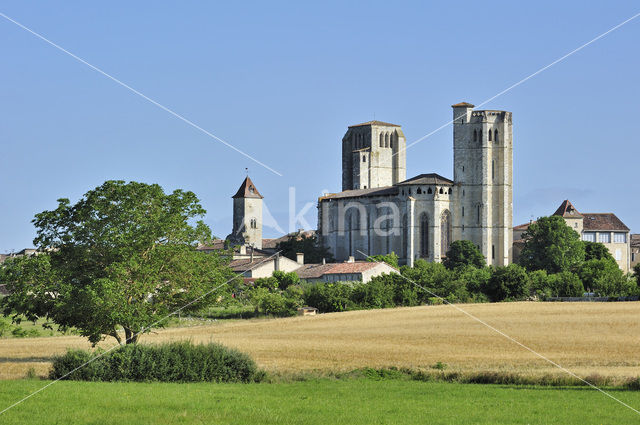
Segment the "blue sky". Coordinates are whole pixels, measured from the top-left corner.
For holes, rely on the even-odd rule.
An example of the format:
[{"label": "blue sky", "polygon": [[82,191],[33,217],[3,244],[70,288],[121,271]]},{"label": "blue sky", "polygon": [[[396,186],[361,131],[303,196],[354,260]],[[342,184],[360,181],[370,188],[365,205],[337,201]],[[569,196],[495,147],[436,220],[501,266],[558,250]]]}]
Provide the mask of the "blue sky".
[{"label": "blue sky", "polygon": [[[278,224],[287,231],[290,187],[296,187],[296,209],[316,200],[323,190],[340,191],[341,139],[348,125],[374,119],[401,124],[409,144],[451,119],[451,104],[464,101],[478,104],[640,11],[636,1],[591,2],[380,2],[360,3],[330,2],[175,2],[41,2],[3,1],[0,11],[189,119],[282,173],[279,177],[184,123],[0,17],[0,87],[1,196],[0,253],[31,246],[35,231],[30,221],[35,213],[55,207],[57,197],[75,199],[110,178],[161,184],[167,190],[182,188],[196,192],[208,212],[205,220],[221,238],[231,231],[231,199],[248,169]],[[640,232],[637,162],[640,152],[639,110],[640,20],[640,17],[486,105],[485,109],[506,109],[514,113],[514,225],[551,212],[567,197],[582,212],[614,212],[635,232]],[[452,177],[452,128],[448,127],[407,150],[408,177],[429,171]],[[314,207],[305,215],[312,228],[317,223]],[[264,236],[277,236],[277,231],[267,228]]]}]

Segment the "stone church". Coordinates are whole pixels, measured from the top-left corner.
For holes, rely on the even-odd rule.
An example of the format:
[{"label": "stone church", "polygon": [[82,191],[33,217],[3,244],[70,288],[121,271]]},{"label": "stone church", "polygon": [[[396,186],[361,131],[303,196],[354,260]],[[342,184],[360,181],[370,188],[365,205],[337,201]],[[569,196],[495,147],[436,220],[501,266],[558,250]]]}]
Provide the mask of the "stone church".
[{"label": "stone church", "polygon": [[474,105],[464,102],[453,105],[453,180],[431,172],[406,179],[406,139],[399,125],[375,121],[350,126],[342,140],[342,191],[320,197],[318,203],[318,237],[339,262],[352,257],[363,259],[367,255],[387,254],[393,251],[400,257],[401,263],[411,265],[418,258],[438,262],[443,259],[452,241],[469,240],[478,246],[490,265],[508,265],[512,259],[512,112],[493,110],[474,110]]}]

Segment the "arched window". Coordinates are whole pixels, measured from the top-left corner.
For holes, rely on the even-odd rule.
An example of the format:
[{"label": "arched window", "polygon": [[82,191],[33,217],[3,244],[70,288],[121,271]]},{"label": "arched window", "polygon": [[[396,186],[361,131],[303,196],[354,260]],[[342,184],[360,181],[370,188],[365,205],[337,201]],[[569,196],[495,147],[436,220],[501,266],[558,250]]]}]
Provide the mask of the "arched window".
[{"label": "arched window", "polygon": [[427,257],[429,249],[429,238],[428,218],[426,214],[427,213],[423,213],[420,218],[419,228],[420,242],[420,257]]},{"label": "arched window", "polygon": [[429,187],[427,191],[427,194],[432,194],[433,192],[431,187]]},{"label": "arched window", "polygon": [[394,141],[396,136],[395,135],[393,132],[390,137],[390,141],[389,146],[391,148],[393,148]]},{"label": "arched window", "polygon": [[362,162],[366,162],[366,156],[363,156],[362,158]]},{"label": "arched window", "polygon": [[492,179],[495,178],[495,160],[492,160],[491,170],[492,178]]},{"label": "arched window", "polygon": [[384,147],[384,136],[381,132],[379,139],[379,147]]},{"label": "arched window", "polygon": [[474,129],[473,134],[473,141],[476,142],[477,140],[477,131],[478,130]]},{"label": "arched window", "polygon": [[479,130],[478,135],[479,136],[479,140],[477,141],[482,142],[482,130]]},{"label": "arched window", "polygon": [[497,143],[499,141],[498,136],[498,131],[496,128],[494,131],[494,141]]},{"label": "arched window", "polygon": [[452,194],[452,188],[449,188],[448,190],[448,194]]},{"label": "arched window", "polygon": [[444,191],[442,187],[439,189],[439,194],[444,194]]},{"label": "arched window", "polygon": [[385,133],[385,148],[388,148],[389,146],[389,134],[387,133]]},{"label": "arched window", "polygon": [[450,246],[451,240],[451,220],[449,211],[445,210],[441,216],[441,257],[445,257],[448,250]]},{"label": "arched window", "polygon": [[422,194],[422,191],[420,187],[417,189],[417,194]]},{"label": "arched window", "polygon": [[488,141],[492,141],[492,132],[489,128],[488,133]]}]

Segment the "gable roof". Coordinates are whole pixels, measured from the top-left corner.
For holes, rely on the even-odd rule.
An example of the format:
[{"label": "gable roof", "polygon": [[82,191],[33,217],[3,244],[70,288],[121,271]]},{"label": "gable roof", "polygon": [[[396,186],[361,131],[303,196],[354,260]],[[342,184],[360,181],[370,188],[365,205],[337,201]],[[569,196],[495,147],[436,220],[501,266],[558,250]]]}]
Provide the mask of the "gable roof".
[{"label": "gable roof", "polygon": [[564,200],[557,210],[552,214],[566,218],[580,218],[584,216],[578,212],[578,211],[572,204],[569,200]]},{"label": "gable roof", "polygon": [[263,197],[258,191],[251,179],[247,176],[236,193],[232,198],[254,198],[263,199]]},{"label": "gable roof", "polygon": [[435,173],[431,173],[427,174],[421,174],[412,178],[406,180],[402,182],[397,183],[397,185],[406,185],[421,184],[453,185],[454,183],[453,181],[439,175]]},{"label": "gable roof", "polygon": [[334,274],[349,274],[362,273],[382,265],[395,270],[394,268],[386,264],[374,262],[360,261],[354,262],[335,263],[323,264],[306,264],[295,271],[301,279],[318,279],[325,275]]},{"label": "gable roof", "polygon": [[628,231],[630,230],[614,213],[583,213],[584,220],[583,221],[583,229],[586,231],[597,231],[601,230],[620,231]]},{"label": "gable roof", "polygon": [[374,121],[370,121],[354,125],[349,126],[348,128],[351,128],[365,126],[379,126],[396,127],[400,127],[400,125],[398,125],[390,123],[373,120]]}]

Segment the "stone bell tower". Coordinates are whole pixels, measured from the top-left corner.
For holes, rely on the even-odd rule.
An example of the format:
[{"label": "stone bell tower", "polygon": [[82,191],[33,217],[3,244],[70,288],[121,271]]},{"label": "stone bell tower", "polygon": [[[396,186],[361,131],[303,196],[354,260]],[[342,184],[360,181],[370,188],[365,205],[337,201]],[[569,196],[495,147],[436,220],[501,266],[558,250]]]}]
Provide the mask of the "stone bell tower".
[{"label": "stone bell tower", "polygon": [[258,191],[251,179],[247,176],[236,193],[233,197],[233,230],[231,234],[226,237],[232,244],[250,245],[258,249],[262,249],[262,207],[263,197]]},{"label": "stone bell tower", "polygon": [[456,198],[453,228],[453,239],[470,240],[479,247],[488,264],[501,266],[510,264],[512,260],[512,218],[513,210],[512,187],[513,165],[512,112],[496,110],[474,110],[474,105],[463,102],[452,106],[454,114],[454,180],[456,187]]},{"label": "stone bell tower", "polygon": [[391,186],[406,179],[406,139],[399,125],[376,121],[371,121],[364,123],[350,126],[342,140],[342,190],[364,189]]}]

